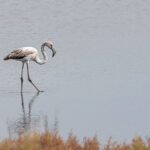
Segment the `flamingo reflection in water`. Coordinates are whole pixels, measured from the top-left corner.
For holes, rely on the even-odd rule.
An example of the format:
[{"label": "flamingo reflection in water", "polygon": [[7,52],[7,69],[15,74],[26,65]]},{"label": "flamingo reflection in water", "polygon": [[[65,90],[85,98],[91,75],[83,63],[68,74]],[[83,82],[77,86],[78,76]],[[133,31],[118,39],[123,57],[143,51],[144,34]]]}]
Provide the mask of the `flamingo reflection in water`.
[{"label": "flamingo reflection in water", "polygon": [[[34,116],[32,111],[33,105],[36,101],[39,95],[39,92],[34,95],[29,102],[28,105],[28,111],[26,111],[27,109],[25,109],[24,96],[22,92],[21,93],[21,103],[22,113],[21,117],[20,117],[16,120],[9,122],[8,123],[8,128],[9,136],[10,138],[16,136],[18,136],[20,134],[27,134],[37,129],[41,129],[41,123],[43,124],[42,129],[44,129],[44,131],[49,131],[49,127],[48,118],[46,115],[42,116],[38,114],[35,115]],[[58,118],[59,117],[55,116],[54,125],[52,132],[57,132],[58,130]]]},{"label": "flamingo reflection in water", "polygon": [[23,93],[19,93],[21,94],[21,103],[22,113],[21,117],[20,117],[16,120],[12,122],[11,121],[8,125],[8,130],[10,138],[11,137],[15,135],[24,134],[29,133],[33,128],[35,129],[39,126],[40,120],[40,116],[36,115],[35,116],[31,114],[32,108],[33,105],[35,101],[39,95],[39,93],[36,93],[31,99],[28,104],[28,113],[26,113],[24,102],[24,100]]}]

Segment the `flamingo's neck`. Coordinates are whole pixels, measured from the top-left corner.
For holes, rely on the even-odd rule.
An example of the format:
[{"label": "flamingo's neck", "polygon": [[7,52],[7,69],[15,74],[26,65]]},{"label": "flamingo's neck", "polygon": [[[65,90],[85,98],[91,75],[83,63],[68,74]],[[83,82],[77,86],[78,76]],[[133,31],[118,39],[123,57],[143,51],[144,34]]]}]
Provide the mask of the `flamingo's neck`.
[{"label": "flamingo's neck", "polygon": [[41,65],[46,63],[48,59],[47,55],[44,48],[45,46],[45,44],[42,44],[41,48],[42,56],[43,54],[43,59],[40,59],[38,55],[38,57],[36,57],[36,63],[40,64]]}]

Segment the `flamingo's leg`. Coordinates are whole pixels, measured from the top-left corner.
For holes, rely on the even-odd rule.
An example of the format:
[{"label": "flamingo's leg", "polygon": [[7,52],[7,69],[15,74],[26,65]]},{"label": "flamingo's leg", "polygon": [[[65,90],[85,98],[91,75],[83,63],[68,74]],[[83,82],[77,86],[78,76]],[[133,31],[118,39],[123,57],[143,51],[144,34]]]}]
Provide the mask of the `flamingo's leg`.
[{"label": "flamingo's leg", "polygon": [[40,91],[37,87],[32,81],[30,77],[29,71],[29,67],[27,62],[26,65],[27,63],[27,68],[28,80],[35,88],[37,91],[38,92],[42,92],[44,91]]},{"label": "flamingo's leg", "polygon": [[21,78],[21,94],[23,91],[23,73],[24,65],[24,61],[22,64],[21,76],[20,80]]}]

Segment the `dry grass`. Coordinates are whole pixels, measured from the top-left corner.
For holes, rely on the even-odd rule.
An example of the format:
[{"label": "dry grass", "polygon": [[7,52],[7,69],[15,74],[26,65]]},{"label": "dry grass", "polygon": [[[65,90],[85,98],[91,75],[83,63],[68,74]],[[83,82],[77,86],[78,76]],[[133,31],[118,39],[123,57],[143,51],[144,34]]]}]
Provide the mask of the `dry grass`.
[{"label": "dry grass", "polygon": [[101,148],[100,148],[99,144],[100,145],[96,137],[96,136],[90,139],[91,138],[84,138],[83,142],[81,143],[78,141],[76,137],[71,134],[69,135],[67,140],[63,140],[58,134],[54,133],[47,132],[41,134],[34,132],[34,133],[27,135],[21,135],[16,139],[5,139],[5,140],[0,142],[0,150],[150,150],[150,139],[148,139],[145,142],[139,137],[132,140],[131,144],[127,144],[125,143],[119,144],[116,142],[111,142],[111,137],[108,141],[108,142],[105,147]]}]

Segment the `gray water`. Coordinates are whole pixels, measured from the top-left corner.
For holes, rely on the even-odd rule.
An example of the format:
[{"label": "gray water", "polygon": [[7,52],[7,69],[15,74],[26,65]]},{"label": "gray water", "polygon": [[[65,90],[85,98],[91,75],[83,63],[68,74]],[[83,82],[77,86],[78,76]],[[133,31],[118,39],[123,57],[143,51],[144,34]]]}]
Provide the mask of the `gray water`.
[{"label": "gray water", "polygon": [[[0,140],[9,137],[15,137],[18,132],[29,132],[36,129],[42,132],[46,130],[57,131],[65,138],[71,130],[80,140],[85,136],[91,137],[96,134],[103,143],[111,136],[117,141],[129,140],[138,135],[143,137],[150,136],[150,121],[149,117],[150,111],[150,66],[149,68],[150,60],[150,1],[146,0],[111,0],[107,1],[99,0],[41,0],[32,1],[26,0],[19,1],[17,0],[10,0],[4,1],[0,0],[0,46],[1,44],[0,58]],[[21,63],[14,61],[2,61],[3,57],[17,48],[24,46],[31,46],[35,47],[40,51],[40,45],[47,40],[52,40],[57,51],[56,57],[51,58],[51,52],[47,49],[49,60],[46,64],[41,66],[33,62],[30,65],[31,77],[38,87],[46,92],[37,95],[35,90],[27,80],[26,69],[24,75],[24,93],[20,96],[20,83]]]}]

